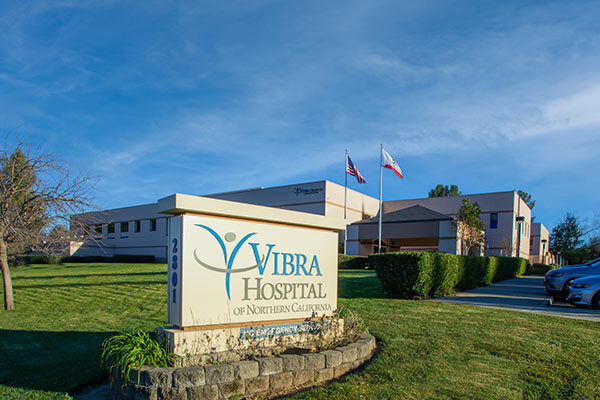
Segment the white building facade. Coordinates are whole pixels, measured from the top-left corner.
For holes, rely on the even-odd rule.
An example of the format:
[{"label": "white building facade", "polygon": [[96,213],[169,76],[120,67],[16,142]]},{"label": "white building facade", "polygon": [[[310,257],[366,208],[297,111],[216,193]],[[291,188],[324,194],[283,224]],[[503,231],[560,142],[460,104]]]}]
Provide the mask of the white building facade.
[{"label": "white building facade", "polygon": [[[155,256],[157,262],[165,262],[167,255],[168,224],[166,215],[158,213],[158,207],[155,203],[75,215],[71,217],[78,220],[83,224],[88,226],[88,233],[81,241],[71,243],[70,255],[81,256],[149,255]],[[377,215],[379,206],[379,200],[351,189],[347,189],[347,217],[344,221],[344,209],[345,193],[344,186],[325,180],[267,188],[258,188],[228,192],[205,195],[205,197],[273,207],[333,217],[347,224]],[[343,242],[343,234],[340,234],[340,242]]]},{"label": "white building facade", "polygon": [[[453,222],[465,198],[477,203],[481,210],[480,216],[486,225],[484,254],[498,256],[520,256],[529,259],[530,249],[534,252],[541,246],[547,232],[543,227],[539,245],[530,241],[531,229],[531,210],[515,191],[493,193],[387,201],[383,203],[383,251],[442,251],[455,254],[460,253],[460,240],[457,236]],[[378,199],[351,189],[347,190],[347,216],[344,221],[345,186],[324,180],[266,188],[258,188],[205,195],[205,197],[286,209],[296,211],[333,217],[342,221],[348,226],[348,237],[347,254],[352,255],[368,255],[377,250],[377,218],[379,207]],[[75,215],[71,217],[88,226],[88,231],[81,241],[71,243],[70,255],[81,256],[152,255],[159,262],[166,262],[168,230],[167,216],[158,212],[156,203]],[[339,232],[339,243],[343,244],[343,232]]]},{"label": "white building facade", "polygon": [[440,197],[387,201],[383,203],[383,209],[384,215],[388,213],[416,205],[419,205],[451,217],[456,217],[462,204],[463,199],[468,198],[471,203],[477,203],[481,210],[480,218],[484,221],[486,228],[485,232],[486,242],[484,254],[492,256],[519,256],[529,259],[529,239],[531,231],[531,211],[528,205],[521,198],[516,191],[500,192],[444,197]]}]

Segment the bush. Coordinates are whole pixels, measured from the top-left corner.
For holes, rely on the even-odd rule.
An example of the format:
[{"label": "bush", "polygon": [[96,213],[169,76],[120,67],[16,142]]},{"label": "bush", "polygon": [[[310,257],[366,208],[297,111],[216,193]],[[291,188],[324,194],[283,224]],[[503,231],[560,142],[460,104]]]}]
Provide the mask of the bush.
[{"label": "bush", "polygon": [[525,259],[514,257],[495,257],[463,256],[437,252],[430,253],[391,253],[377,254],[369,256],[369,264],[375,269],[385,291],[388,296],[407,299],[437,297],[447,295],[457,290],[471,289],[518,276],[524,274],[528,263]]},{"label": "bush", "polygon": [[[102,345],[102,364],[109,372],[111,379],[119,373],[122,386],[126,386],[130,379],[130,372],[132,368],[137,366],[152,365],[158,367],[166,367],[173,366],[175,361],[176,355],[167,352],[164,341],[159,342],[146,333],[138,329],[131,329],[130,331],[124,332],[109,338],[104,341]],[[140,378],[140,373],[138,370],[138,385]]]},{"label": "bush", "polygon": [[529,264],[527,269],[526,274],[531,275],[544,275],[551,270],[555,269],[559,267],[558,264],[546,265],[548,264],[538,263],[534,263],[533,265]]},{"label": "bush", "polygon": [[13,268],[26,265],[26,262],[22,258],[14,256],[9,256],[8,259],[8,263],[10,268]]},{"label": "bush", "polygon": [[32,264],[56,264],[60,262],[61,257],[54,255],[20,255],[18,256],[13,256],[9,257],[8,262],[11,267],[27,265]]},{"label": "bush", "polygon": [[377,275],[381,282],[385,292],[391,297],[412,298],[423,297],[423,293],[428,293],[430,289],[432,266],[431,253],[384,253],[369,256],[369,263],[375,270]]},{"label": "bush", "polygon": [[369,269],[368,258],[367,256],[349,256],[351,255],[338,254],[338,269]]},{"label": "bush", "polygon": [[19,256],[13,256],[9,257],[9,266],[14,267],[33,264],[51,264],[74,263],[148,263],[155,263],[155,256],[151,255],[116,255],[111,257],[99,256],[69,256],[47,255],[21,255]]}]

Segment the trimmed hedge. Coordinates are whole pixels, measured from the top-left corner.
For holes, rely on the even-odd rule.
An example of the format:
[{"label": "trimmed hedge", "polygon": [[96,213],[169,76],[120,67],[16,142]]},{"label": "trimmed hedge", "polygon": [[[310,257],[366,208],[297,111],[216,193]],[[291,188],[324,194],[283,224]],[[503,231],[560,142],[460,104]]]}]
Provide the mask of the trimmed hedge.
[{"label": "trimmed hedge", "polygon": [[21,255],[19,256],[11,256],[8,258],[9,266],[14,268],[20,266],[34,264],[51,264],[74,263],[154,263],[156,258],[151,255],[116,255],[111,257],[97,256],[68,256],[46,255]]},{"label": "trimmed hedge", "polygon": [[369,265],[375,269],[387,296],[406,299],[438,297],[453,293],[457,290],[471,289],[518,276],[525,273],[528,263],[525,259],[516,257],[464,256],[438,252],[416,253],[393,253],[375,254],[369,256]]},{"label": "trimmed hedge", "polygon": [[340,254],[338,254],[338,269],[369,269],[368,256],[355,256]]},{"label": "trimmed hedge", "polygon": [[531,275],[544,275],[551,270],[559,268],[559,264],[555,264],[549,265],[541,263],[533,263],[535,264],[530,264],[527,269],[526,274]]}]

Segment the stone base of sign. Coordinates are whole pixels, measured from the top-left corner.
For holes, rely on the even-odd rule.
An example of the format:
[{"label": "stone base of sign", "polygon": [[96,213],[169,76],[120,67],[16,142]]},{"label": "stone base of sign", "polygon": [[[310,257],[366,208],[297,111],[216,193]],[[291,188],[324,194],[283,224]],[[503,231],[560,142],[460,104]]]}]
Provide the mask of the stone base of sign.
[{"label": "stone base of sign", "polygon": [[146,367],[132,370],[130,375],[131,381],[127,386],[121,387],[119,380],[115,380],[112,387],[114,399],[167,399],[171,400],[214,399],[234,398],[239,399],[270,398],[290,394],[299,390],[319,385],[340,377],[356,369],[370,359],[376,349],[376,341],[372,335],[363,333],[355,343],[318,353],[290,354],[229,363],[190,367],[170,368]]},{"label": "stone base of sign", "polygon": [[168,328],[158,328],[158,335],[166,339],[168,351],[179,355],[177,366],[192,366],[232,362],[250,358],[274,356],[294,348],[300,351],[326,347],[331,344],[343,340],[344,334],[344,319],[328,319],[314,321],[255,326],[204,330],[183,330]]}]

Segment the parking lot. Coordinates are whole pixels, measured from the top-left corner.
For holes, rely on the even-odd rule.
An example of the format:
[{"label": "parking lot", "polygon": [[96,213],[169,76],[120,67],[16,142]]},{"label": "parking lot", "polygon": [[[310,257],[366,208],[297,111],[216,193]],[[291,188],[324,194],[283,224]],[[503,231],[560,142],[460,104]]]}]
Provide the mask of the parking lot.
[{"label": "parking lot", "polygon": [[600,322],[600,310],[577,308],[565,302],[557,302],[552,305],[549,304],[550,297],[544,292],[542,276],[525,276],[508,280],[484,287],[457,293],[456,295],[433,299],[435,301],[508,309],[517,311],[551,315],[569,318],[592,320]]}]

